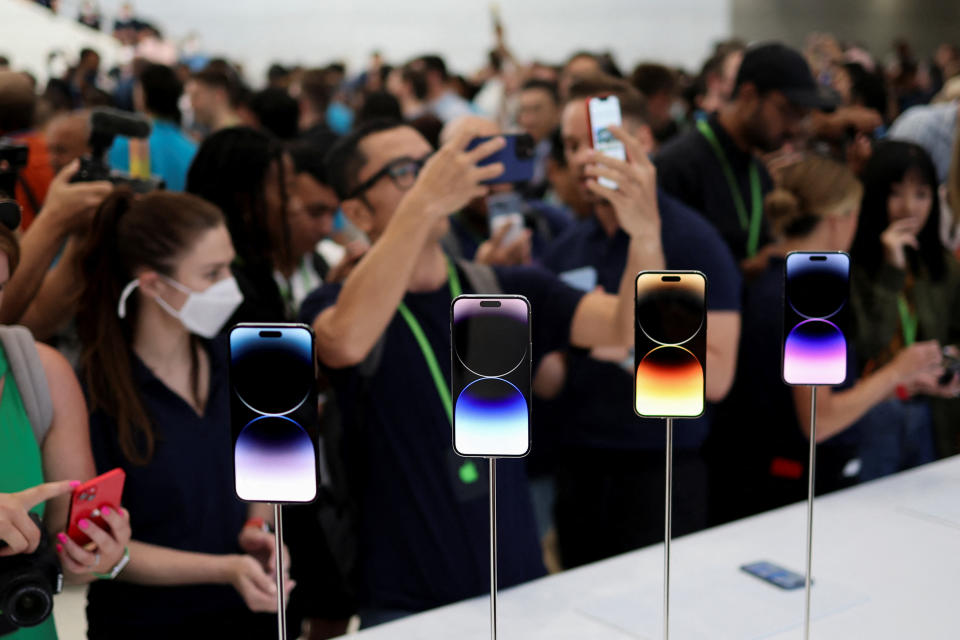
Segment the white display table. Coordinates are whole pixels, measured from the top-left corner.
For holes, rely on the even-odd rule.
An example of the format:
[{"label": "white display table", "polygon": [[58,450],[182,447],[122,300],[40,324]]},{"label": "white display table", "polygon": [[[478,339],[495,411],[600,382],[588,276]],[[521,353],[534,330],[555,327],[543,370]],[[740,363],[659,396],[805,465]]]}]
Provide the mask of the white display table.
[{"label": "white display table", "polygon": [[[892,639],[954,640],[960,636],[960,456],[817,499],[815,517],[812,623],[812,637],[821,640]],[[804,561],[805,502],[678,539],[673,547],[671,637],[677,639],[742,640],[763,638],[793,640],[799,638],[803,607],[803,590],[786,592],[739,571],[740,565],[764,559],[801,573]],[[522,640],[659,639],[663,546],[657,545],[501,592],[499,603],[499,638]],[[486,640],[489,636],[488,600],[486,596],[424,613],[359,633],[358,640]]]}]

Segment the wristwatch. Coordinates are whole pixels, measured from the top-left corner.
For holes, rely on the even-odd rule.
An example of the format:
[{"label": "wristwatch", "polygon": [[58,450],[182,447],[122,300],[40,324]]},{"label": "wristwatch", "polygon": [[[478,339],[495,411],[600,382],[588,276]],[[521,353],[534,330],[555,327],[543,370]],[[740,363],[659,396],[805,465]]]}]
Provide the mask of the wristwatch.
[{"label": "wristwatch", "polygon": [[101,580],[111,580],[116,578],[128,564],[130,560],[130,555],[129,548],[125,547],[123,556],[109,572],[105,573],[99,573],[93,572],[92,575]]}]

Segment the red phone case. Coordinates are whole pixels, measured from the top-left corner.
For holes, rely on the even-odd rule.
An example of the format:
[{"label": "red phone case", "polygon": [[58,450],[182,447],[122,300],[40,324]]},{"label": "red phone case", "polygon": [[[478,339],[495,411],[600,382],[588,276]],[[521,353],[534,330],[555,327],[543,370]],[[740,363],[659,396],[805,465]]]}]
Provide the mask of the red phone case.
[{"label": "red phone case", "polygon": [[105,521],[100,514],[100,509],[106,505],[119,510],[125,479],[125,473],[121,468],[116,468],[84,483],[73,490],[68,519],[67,535],[78,544],[82,546],[92,541],[79,527],[79,521],[85,518],[104,529],[109,529],[109,525]]}]

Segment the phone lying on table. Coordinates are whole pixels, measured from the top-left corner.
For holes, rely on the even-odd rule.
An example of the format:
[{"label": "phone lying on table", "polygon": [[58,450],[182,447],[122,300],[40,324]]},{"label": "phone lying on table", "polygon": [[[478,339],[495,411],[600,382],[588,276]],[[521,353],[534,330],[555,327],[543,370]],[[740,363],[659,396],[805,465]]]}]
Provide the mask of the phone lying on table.
[{"label": "phone lying on table", "polygon": [[743,571],[773,585],[785,590],[795,590],[805,587],[805,577],[801,575],[769,562],[761,561],[745,565],[739,568]]},{"label": "phone lying on table", "polygon": [[[619,99],[614,95],[590,97],[587,101],[587,109],[588,125],[591,136],[592,147],[603,154],[622,161],[627,161],[626,149],[622,142],[613,135],[609,128],[611,126],[622,126],[621,109]],[[600,176],[598,183],[602,186],[612,189],[617,189],[618,185],[614,181]]]},{"label": "phone lying on table", "polygon": [[79,526],[80,520],[87,519],[103,529],[110,530],[109,526],[103,518],[101,512],[104,506],[119,510],[121,504],[122,495],[125,479],[125,473],[121,468],[116,468],[86,482],[75,488],[72,493],[68,518],[67,534],[73,541],[82,546],[92,541]]},{"label": "phone lying on table", "polygon": [[[504,138],[506,144],[502,149],[478,162],[478,166],[484,166],[496,163],[502,163],[504,167],[503,173],[495,178],[485,181],[484,184],[516,183],[528,182],[533,179],[535,159],[535,144],[531,136],[527,134],[507,134],[498,137]],[[491,137],[477,137],[470,142],[467,149],[471,150],[491,139]]]}]

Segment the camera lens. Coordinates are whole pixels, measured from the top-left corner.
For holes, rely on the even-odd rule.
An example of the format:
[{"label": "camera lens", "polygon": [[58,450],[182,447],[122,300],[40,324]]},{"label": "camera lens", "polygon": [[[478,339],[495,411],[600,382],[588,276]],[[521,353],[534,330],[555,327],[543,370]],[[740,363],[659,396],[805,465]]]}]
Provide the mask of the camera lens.
[{"label": "camera lens", "polygon": [[52,610],[52,599],[50,594],[37,584],[27,584],[18,589],[11,597],[12,606],[9,612],[9,616],[15,624],[21,627],[28,627],[38,625],[48,617]]}]

